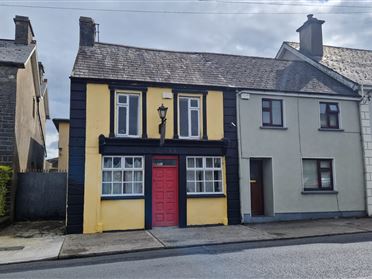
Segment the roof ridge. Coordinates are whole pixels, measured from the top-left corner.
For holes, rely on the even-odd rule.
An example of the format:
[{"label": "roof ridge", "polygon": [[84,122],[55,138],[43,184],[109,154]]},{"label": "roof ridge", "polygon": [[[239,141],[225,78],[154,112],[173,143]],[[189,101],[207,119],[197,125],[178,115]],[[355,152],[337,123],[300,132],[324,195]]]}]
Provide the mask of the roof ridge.
[{"label": "roof ridge", "polygon": [[[94,44],[106,45],[111,46],[109,45],[116,46],[126,48],[131,48],[136,49],[153,51],[164,52],[176,53],[183,54],[207,55],[216,55],[227,56],[242,57],[258,59],[274,61],[281,61],[288,62],[288,60],[282,59],[277,59],[268,57],[256,56],[247,55],[231,54],[227,53],[209,52],[184,51],[170,50],[163,49],[151,48],[133,46],[117,44],[101,42],[97,42]],[[300,62],[302,63],[304,61],[293,61],[296,62]]]},{"label": "roof ridge", "polygon": [[[367,49],[355,48],[347,47],[337,46],[327,45],[323,45],[323,47],[335,48],[342,49],[356,50],[359,51],[372,52],[372,50]],[[291,43],[300,44],[297,42],[284,41],[284,43]]]}]

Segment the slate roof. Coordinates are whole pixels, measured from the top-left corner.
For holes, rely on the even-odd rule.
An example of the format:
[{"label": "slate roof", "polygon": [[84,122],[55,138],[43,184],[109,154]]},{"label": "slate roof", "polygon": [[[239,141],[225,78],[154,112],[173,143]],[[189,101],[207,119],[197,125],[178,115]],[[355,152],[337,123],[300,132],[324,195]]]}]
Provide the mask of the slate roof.
[{"label": "slate roof", "polygon": [[72,77],[79,78],[87,78],[149,82],[226,87],[265,90],[332,94],[351,95],[355,94],[344,86],[307,63],[300,61],[289,61],[265,58],[212,53],[190,52],[181,52],[150,49],[103,43],[95,43],[94,47],[80,47],[75,62],[72,73]]},{"label": "slate roof", "polygon": [[23,66],[24,64],[27,60],[34,49],[35,48],[35,44],[25,45],[15,44],[14,40],[0,39],[0,64],[9,64],[19,66]]},{"label": "slate roof", "polygon": [[[329,68],[342,75],[350,80],[355,82],[359,84],[368,85],[372,85],[372,51],[370,50],[357,49],[341,47],[337,47],[324,45],[323,48],[323,56],[319,63]],[[285,42],[285,43],[299,51],[299,43],[293,42]]]}]

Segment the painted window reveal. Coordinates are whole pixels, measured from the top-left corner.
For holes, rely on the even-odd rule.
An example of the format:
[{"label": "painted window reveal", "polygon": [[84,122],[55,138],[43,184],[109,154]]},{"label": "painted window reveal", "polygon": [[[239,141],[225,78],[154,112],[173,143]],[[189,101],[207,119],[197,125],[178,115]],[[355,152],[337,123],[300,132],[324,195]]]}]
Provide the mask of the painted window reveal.
[{"label": "painted window reveal", "polygon": [[320,105],[320,116],[321,128],[339,129],[339,107],[337,103],[327,103],[321,102]]},{"label": "painted window reveal", "polygon": [[199,98],[185,97],[179,97],[179,116],[180,138],[200,138],[200,102]]},{"label": "painted window reveal", "polygon": [[262,99],[262,122],[263,126],[283,127],[283,107],[282,100],[270,99]]},{"label": "painted window reveal", "polygon": [[139,136],[139,94],[129,94],[117,93],[116,98],[116,135],[121,136]]},{"label": "painted window reveal", "polygon": [[333,182],[332,159],[303,159],[303,166],[304,186],[304,190],[333,190]]},{"label": "painted window reveal", "polygon": [[187,157],[187,193],[191,195],[194,194],[202,194],[223,193],[222,164],[222,157]]},{"label": "painted window reveal", "polygon": [[144,195],[144,161],[143,157],[137,156],[115,156],[111,157],[105,156],[102,160],[102,196],[123,196]]}]

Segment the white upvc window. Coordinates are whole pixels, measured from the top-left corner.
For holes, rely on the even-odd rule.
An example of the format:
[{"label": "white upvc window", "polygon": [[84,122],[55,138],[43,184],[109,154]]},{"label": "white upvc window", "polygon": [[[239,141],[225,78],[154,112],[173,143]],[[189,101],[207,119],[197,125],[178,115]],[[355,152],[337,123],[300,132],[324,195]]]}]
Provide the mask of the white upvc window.
[{"label": "white upvc window", "polygon": [[104,156],[102,160],[102,197],[129,196],[144,196],[144,158],[141,156]]},{"label": "white upvc window", "polygon": [[200,99],[193,97],[179,97],[179,113],[178,117],[179,121],[179,138],[200,138]]},{"label": "white upvc window", "polygon": [[139,108],[139,103],[140,98],[139,94],[117,93],[116,96],[116,119],[115,121],[116,125],[116,129],[115,131],[117,136],[139,137],[139,118],[140,120],[139,113],[140,109]]},{"label": "white upvc window", "polygon": [[191,195],[194,194],[217,194],[215,193],[223,194],[223,184],[222,161],[222,157],[187,157],[187,194]]}]

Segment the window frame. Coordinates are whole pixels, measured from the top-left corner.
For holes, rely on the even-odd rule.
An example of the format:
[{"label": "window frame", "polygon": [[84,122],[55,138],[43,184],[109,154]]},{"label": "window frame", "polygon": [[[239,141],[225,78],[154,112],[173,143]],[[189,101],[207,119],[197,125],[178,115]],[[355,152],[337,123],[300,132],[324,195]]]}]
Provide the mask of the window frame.
[{"label": "window frame", "polygon": [[[308,191],[334,191],[334,186],[335,188],[334,181],[334,169],[333,171],[334,165],[334,159],[330,158],[304,158],[302,159],[302,163],[303,181],[304,179],[304,161],[316,161],[316,173],[317,177],[318,187],[308,188],[310,187],[305,187],[305,180],[303,183],[303,189],[305,192]],[[330,175],[330,186],[328,187],[322,187],[321,175],[322,171],[329,171]],[[321,166],[321,162],[324,162],[322,161],[329,162],[329,167],[325,168]]]},{"label": "window frame", "polygon": [[[265,127],[284,127],[284,116],[283,107],[284,109],[283,101],[282,99],[264,98],[262,98],[261,103],[261,108],[262,112],[261,117],[262,126]],[[280,102],[281,114],[281,124],[274,124],[273,122],[272,101]],[[269,123],[265,123],[264,120],[264,115],[263,117],[264,112],[269,112],[270,116],[270,121]],[[269,102],[269,108],[264,108],[263,103],[265,102]]]},{"label": "window frame", "polygon": [[[140,121],[141,115],[140,111],[141,107],[140,102],[141,104],[141,94],[139,93],[134,93],[118,91],[116,92],[115,93],[115,136],[118,137],[127,137],[136,138],[140,137]],[[137,120],[137,135],[129,135],[129,126],[130,100],[130,96],[134,96],[138,97],[138,104],[137,113],[138,111]],[[127,108],[126,117],[126,132],[125,134],[121,133],[119,133],[119,107],[125,107]],[[120,104],[119,101],[119,97],[122,96],[126,96],[127,98],[127,104]]]},{"label": "window frame", "polygon": [[[178,116],[177,114],[178,122],[178,127],[179,127],[178,131],[178,135],[180,139],[200,139],[201,137],[201,104],[200,97],[186,96],[182,96],[182,95],[178,97]],[[187,105],[188,125],[188,136],[181,136],[181,121],[180,114],[181,116],[180,103],[181,99],[187,99]],[[197,136],[193,136],[191,135],[192,131],[191,118],[191,111],[197,111],[198,113],[198,122],[197,120],[198,126],[198,134]],[[191,101],[195,99],[198,103],[198,107],[196,108],[191,107]]]},{"label": "window frame", "polygon": [[[196,196],[204,196],[223,195],[225,194],[224,185],[224,172],[223,157],[221,156],[187,156],[186,159],[186,192],[187,196],[191,197]],[[197,192],[196,189],[196,183],[195,186],[195,192],[188,192],[187,187],[187,183],[190,182],[197,182],[196,177],[195,177],[193,181],[189,181],[187,178],[187,173],[189,170],[192,171],[203,171],[203,180],[199,180],[203,182],[203,189],[205,190],[206,186],[205,185],[206,182],[210,182],[214,183],[217,182],[221,182],[221,191],[205,192],[207,191],[201,192]],[[215,180],[215,179],[208,181],[205,178],[205,172],[207,171],[221,171],[221,180]],[[189,158],[194,158],[194,163],[196,162],[195,159],[199,158],[203,159],[203,166],[202,168],[198,168],[194,165],[194,167],[189,167],[188,164],[188,159],[191,159]],[[206,166],[206,159],[210,157],[213,161],[213,167],[211,168]],[[217,159],[216,158],[220,159],[220,167],[215,169],[214,164],[214,159]]]},{"label": "window frame", "polygon": [[[321,101],[320,103],[319,101],[319,111],[320,129],[333,129],[337,130],[340,129],[340,107],[338,102],[325,102]],[[322,126],[322,122],[321,118],[323,113],[322,114],[321,108],[322,104],[326,105],[326,110],[324,114],[325,114],[327,123],[327,126]],[[337,125],[335,126],[331,126],[330,123],[330,116],[332,115],[336,115],[337,117]],[[337,112],[334,112],[329,109],[330,104],[331,105],[336,105],[337,109]]]},{"label": "window frame", "polygon": [[[145,160],[144,156],[136,155],[130,155],[126,156],[118,155],[119,156],[112,155],[107,156],[102,156],[101,163],[101,198],[113,198],[124,197],[122,198],[129,197],[144,197],[145,193]],[[121,171],[122,173],[121,183],[122,191],[123,193],[124,181],[124,171],[132,171],[132,173],[136,171],[142,171],[142,181],[140,181],[142,184],[142,193],[133,193],[133,184],[132,187],[132,193],[128,194],[113,194],[113,184],[114,182],[112,177],[110,182],[103,182],[103,171],[109,171],[113,173],[115,171]],[[113,158],[118,158],[121,157],[121,168],[114,168],[112,164],[112,168],[104,168],[104,158],[111,158],[113,163]],[[103,183],[111,183],[111,194],[103,194]],[[133,168],[125,168],[125,158],[133,158]],[[141,168],[134,168],[134,158],[141,158]],[[131,183],[140,183],[133,180],[133,175],[132,175],[132,179]]]}]

